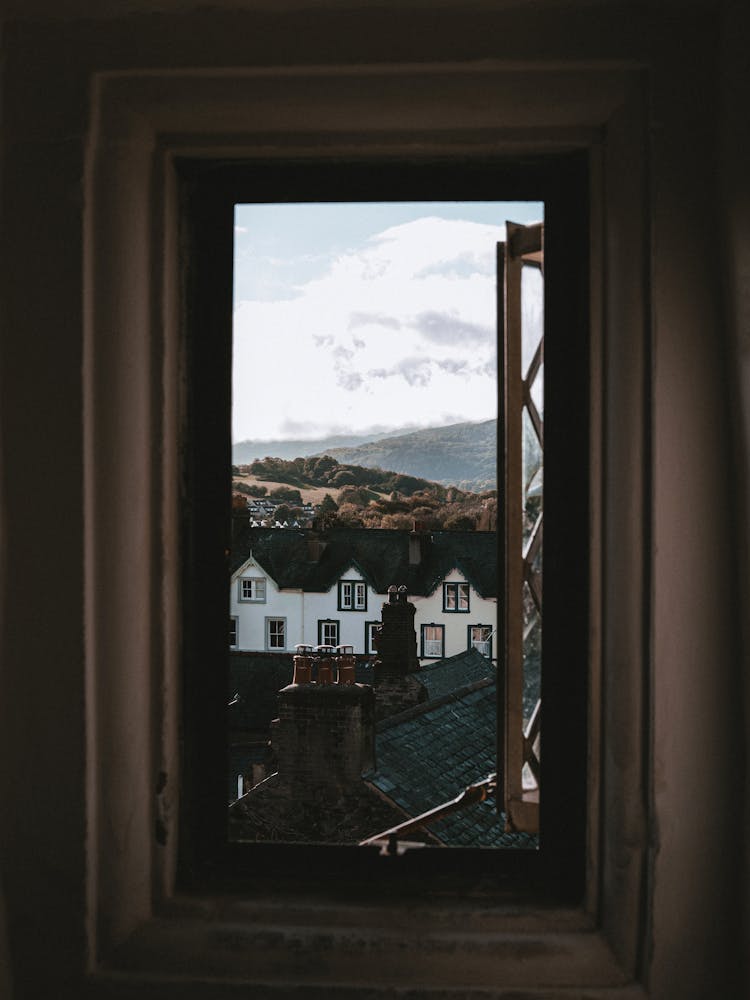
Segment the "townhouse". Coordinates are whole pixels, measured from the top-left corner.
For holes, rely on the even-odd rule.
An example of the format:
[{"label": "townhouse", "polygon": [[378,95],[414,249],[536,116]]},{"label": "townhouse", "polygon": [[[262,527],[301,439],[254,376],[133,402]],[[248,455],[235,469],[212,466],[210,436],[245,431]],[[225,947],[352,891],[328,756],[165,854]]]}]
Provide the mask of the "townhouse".
[{"label": "townhouse", "polygon": [[280,652],[292,650],[297,643],[351,645],[358,654],[375,655],[373,631],[380,625],[380,611],[390,585],[405,586],[416,609],[415,622],[420,662],[431,662],[473,647],[492,660],[496,660],[497,586],[497,541],[495,532],[417,531],[351,528],[276,530],[251,526],[247,521],[235,530],[231,566],[229,644],[235,650]]}]

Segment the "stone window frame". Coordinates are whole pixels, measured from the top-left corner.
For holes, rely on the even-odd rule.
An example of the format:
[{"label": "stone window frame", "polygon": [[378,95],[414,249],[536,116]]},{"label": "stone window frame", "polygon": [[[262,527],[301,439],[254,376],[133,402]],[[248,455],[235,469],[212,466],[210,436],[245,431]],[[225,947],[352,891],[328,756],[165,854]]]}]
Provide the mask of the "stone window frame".
[{"label": "stone window frame", "polygon": [[[96,747],[111,749],[129,780],[101,782],[106,752],[91,754],[88,807],[92,820],[87,863],[90,897],[89,952],[99,960],[91,979],[104,983],[137,985],[169,972],[172,942],[216,933],[229,920],[233,934],[253,935],[242,902],[226,903],[220,917],[204,927],[205,896],[182,897],[176,875],[176,809],[167,810],[165,846],[157,848],[151,839],[153,768],[168,775],[171,789],[180,770],[178,704],[180,652],[178,495],[180,386],[179,293],[173,263],[177,256],[175,158],[243,156],[263,148],[275,127],[287,156],[319,148],[305,136],[331,128],[331,103],[343,110],[330,137],[328,149],[351,150],[351,135],[401,156],[411,151],[417,132],[424,146],[452,155],[499,149],[509,155],[548,153],[564,145],[589,151],[594,169],[592,394],[592,540],[603,559],[592,561],[592,630],[599,638],[590,660],[590,750],[586,888],[580,905],[536,907],[533,896],[483,912],[481,927],[458,919],[469,942],[493,936],[492,956],[482,956],[483,980],[534,987],[564,981],[582,989],[624,989],[641,975],[647,924],[642,900],[649,868],[636,831],[647,822],[646,803],[638,793],[646,750],[644,708],[645,603],[628,599],[643,586],[644,541],[628,527],[646,523],[647,474],[640,463],[617,459],[642,450],[646,408],[643,254],[648,239],[637,208],[645,202],[642,161],[621,156],[642,147],[644,78],[639,64],[535,67],[522,60],[516,64],[437,64],[319,69],[230,71],[208,79],[200,72],[92,73],[93,117],[87,166],[86,295],[95,305],[87,316],[86,343],[92,363],[84,370],[89,462],[125,455],[110,483],[87,478],[86,511],[92,546],[109,548],[113,524],[130,543],[123,550],[122,586],[110,589],[91,560],[86,569],[91,622],[125,619],[131,606],[122,599],[122,587],[135,595],[154,631],[122,628],[123,641],[113,651],[109,628],[91,630],[86,655]],[[414,949],[411,966],[423,969],[426,982],[455,983],[455,951],[446,966],[432,949]],[[140,509],[110,515],[109,496],[125,495],[134,464],[151,486]],[[450,904],[428,905],[419,929],[426,943],[443,930]],[[253,920],[284,928],[276,899],[255,893]],[[158,699],[153,712],[143,712],[139,698],[124,706],[117,694],[121,677]],[[618,736],[618,764],[602,770],[602,715]],[[254,980],[266,968],[250,948],[234,966],[232,976]],[[341,926],[342,914],[324,906],[310,916],[309,932]],[[198,949],[181,947],[175,973],[200,975]],[[622,250],[600,240],[603,218],[623,232]],[[629,309],[612,308],[616,296],[603,280],[605,273],[615,289],[628,289]],[[518,947],[534,947],[535,963],[519,975]],[[126,367],[104,345],[114,334],[131,361]],[[602,547],[602,512],[605,496],[609,535],[618,541]],[[356,101],[346,106],[346,75],[356,86]],[[144,523],[162,546],[141,544]],[[137,927],[140,937],[125,952],[120,946]],[[126,821],[130,834],[124,851],[118,833]],[[606,466],[600,460],[605,429],[609,456]],[[162,449],[143,448],[143,440],[162,442]],[[389,945],[380,935],[379,964]],[[601,671],[610,658],[623,669]],[[106,826],[93,821],[99,811],[109,817]],[[604,406],[602,387],[605,370],[609,392]],[[120,255],[101,252],[104,246],[120,248]]]}]

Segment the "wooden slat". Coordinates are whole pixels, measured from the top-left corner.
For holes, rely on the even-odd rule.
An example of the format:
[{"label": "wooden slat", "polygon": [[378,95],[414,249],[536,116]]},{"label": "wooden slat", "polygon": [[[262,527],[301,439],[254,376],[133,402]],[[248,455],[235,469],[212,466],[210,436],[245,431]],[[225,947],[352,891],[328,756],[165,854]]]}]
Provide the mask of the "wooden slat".
[{"label": "wooden slat", "polygon": [[[523,569],[522,546],[523,508],[521,487],[522,475],[522,396],[521,359],[521,260],[510,251],[505,258],[504,426],[505,430],[504,453],[505,457],[504,486],[506,553],[505,621],[506,647],[506,733],[504,779],[505,800],[521,799],[522,793],[523,746],[520,738],[523,722],[523,603]],[[506,234],[510,245],[519,227],[506,223]]]},{"label": "wooden slat", "polygon": [[504,504],[505,605],[503,620],[505,681],[504,686],[504,734],[503,799],[508,830],[538,832],[538,786],[531,801],[523,783],[523,769],[527,763],[537,787],[541,776],[540,761],[534,749],[540,717],[538,705],[532,718],[535,728],[534,734],[524,732],[523,712],[524,644],[534,625],[533,621],[524,629],[523,593],[526,580],[537,611],[542,612],[541,576],[531,566],[542,545],[542,516],[538,518],[528,542],[524,545],[523,452],[523,408],[527,410],[543,452],[543,421],[530,395],[531,386],[543,361],[543,338],[534,354],[525,381],[522,370],[522,269],[526,255],[536,255],[540,264],[543,239],[543,226],[525,227],[506,222],[507,243],[498,248],[498,262],[503,264],[504,306],[502,310],[503,347],[502,353],[501,416],[503,427],[503,467],[502,480]]}]

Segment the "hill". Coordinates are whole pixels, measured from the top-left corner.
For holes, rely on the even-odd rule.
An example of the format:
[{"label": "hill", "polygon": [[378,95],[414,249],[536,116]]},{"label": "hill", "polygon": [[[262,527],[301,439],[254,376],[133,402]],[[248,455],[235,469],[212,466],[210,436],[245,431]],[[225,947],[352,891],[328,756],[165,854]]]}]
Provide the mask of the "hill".
[{"label": "hill", "polygon": [[351,448],[367,443],[376,442],[386,437],[396,435],[400,431],[392,431],[379,434],[358,435],[354,434],[332,436],[310,440],[278,440],[268,439],[260,440],[248,439],[232,444],[232,462],[236,465],[243,465],[268,456],[289,460],[300,457],[330,453],[330,449],[340,447]]},{"label": "hill", "polygon": [[443,427],[420,430],[356,445],[327,449],[326,453],[342,464],[350,464],[373,468],[377,467],[447,485],[455,485],[462,489],[477,492],[496,488],[496,421],[492,419],[476,423],[463,422]]}]

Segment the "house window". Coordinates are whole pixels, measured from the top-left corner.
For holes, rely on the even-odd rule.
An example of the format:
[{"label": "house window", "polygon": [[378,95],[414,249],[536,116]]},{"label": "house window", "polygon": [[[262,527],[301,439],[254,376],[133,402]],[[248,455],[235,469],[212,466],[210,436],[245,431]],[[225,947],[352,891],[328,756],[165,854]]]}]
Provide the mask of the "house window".
[{"label": "house window", "polygon": [[367,590],[366,585],[363,581],[355,580],[341,580],[338,586],[338,610],[344,610],[365,611],[367,608]]},{"label": "house window", "polygon": [[238,617],[229,617],[229,646],[234,649],[238,647]]},{"label": "house window", "polygon": [[444,626],[437,624],[421,625],[421,658],[442,658],[444,655]]},{"label": "house window", "polygon": [[318,620],[318,644],[336,646],[339,644],[339,620]]},{"label": "house window", "polygon": [[239,582],[239,602],[265,603],[266,599],[266,582],[265,578],[242,578]]},{"label": "house window", "polygon": [[365,636],[364,649],[366,655],[373,655],[377,653],[376,637],[375,632],[381,625],[381,621],[369,621],[365,623]]},{"label": "house window", "polygon": [[443,612],[469,612],[470,608],[469,597],[469,585],[465,583],[444,583],[443,588]]},{"label": "house window", "polygon": [[467,649],[476,648],[481,654],[490,659],[492,658],[492,642],[493,626],[489,625],[470,625],[468,628],[468,638]]},{"label": "house window", "polygon": [[286,618],[266,618],[266,648],[269,650],[284,650],[286,647]]}]

